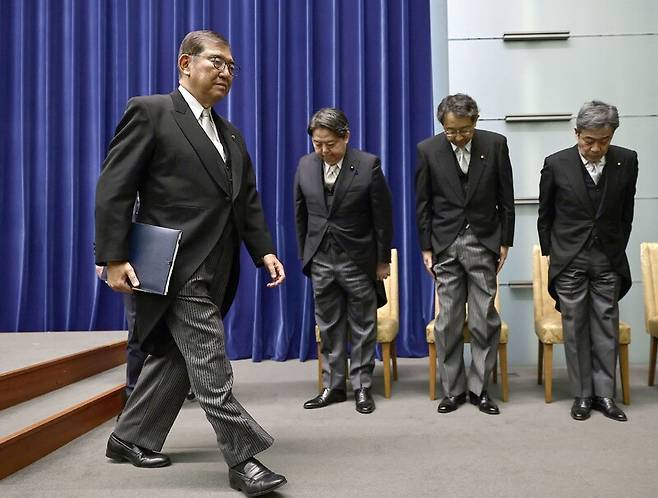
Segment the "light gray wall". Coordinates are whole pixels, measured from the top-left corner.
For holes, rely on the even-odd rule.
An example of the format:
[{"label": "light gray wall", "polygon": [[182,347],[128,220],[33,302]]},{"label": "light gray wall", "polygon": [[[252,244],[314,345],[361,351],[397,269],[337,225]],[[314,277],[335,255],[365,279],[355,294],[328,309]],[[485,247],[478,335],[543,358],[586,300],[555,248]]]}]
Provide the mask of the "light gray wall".
[{"label": "light gray wall", "polygon": [[[634,283],[630,293],[620,302],[621,318],[632,326],[631,362],[648,362],[649,338],[644,328],[643,295],[639,257],[640,241],[658,241],[656,214],[658,209],[658,54],[658,2],[651,0],[554,0],[549,2],[538,0],[448,0],[432,2],[434,100],[437,104],[446,93],[463,92],[475,97],[481,110],[480,128],[496,131],[508,137],[514,173],[515,198],[534,199],[538,197],[539,173],[545,156],[575,143],[573,129],[578,108],[587,100],[598,99],[617,105],[621,116],[621,125],[612,143],[637,150],[640,161],[634,224],[628,251]],[[531,249],[538,241],[536,232],[537,204],[532,199],[530,204],[517,204],[515,244],[500,276],[502,316],[510,325],[510,364],[537,364],[537,345],[533,324],[532,291],[530,287],[509,287],[510,282],[532,282]],[[505,32],[569,30],[570,38],[561,41],[503,42],[502,36]],[[520,113],[573,113],[572,121],[533,123],[510,123],[503,120],[506,115]],[[563,365],[563,348],[557,348],[555,362]],[[447,32],[447,40],[437,34]]]}]

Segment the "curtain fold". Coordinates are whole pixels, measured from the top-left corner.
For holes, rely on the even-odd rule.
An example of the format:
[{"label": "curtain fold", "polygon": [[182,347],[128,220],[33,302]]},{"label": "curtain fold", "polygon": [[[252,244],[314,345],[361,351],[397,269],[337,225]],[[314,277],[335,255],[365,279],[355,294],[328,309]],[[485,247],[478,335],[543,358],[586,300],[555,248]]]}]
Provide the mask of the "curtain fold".
[{"label": "curtain fold", "polygon": [[315,358],[313,303],[310,281],[301,274],[295,239],[292,181],[299,157],[312,149],[306,130],[308,119],[320,106],[342,107],[351,123],[351,145],[379,155],[394,198],[395,247],[400,251],[401,328],[397,348],[401,356],[426,356],[424,326],[432,312],[432,280],[423,271],[416,234],[413,186],[416,143],[433,134],[429,0],[198,0],[3,0],[0,4],[0,48],[6,72],[0,80],[1,103],[0,142],[0,259],[6,267],[0,279],[0,331],[103,330],[124,328],[122,301],[95,278],[93,261],[93,217],[95,185],[108,144],[130,96],[169,92],[178,85],[175,63],[179,42],[189,30],[210,28],[227,36],[241,70],[227,99],[215,108],[242,130],[253,161],[267,219],[287,275],[286,284],[272,291],[264,287],[269,277],[255,268],[242,248],[241,282],[235,304],[226,320],[227,348],[232,358],[272,359]]}]

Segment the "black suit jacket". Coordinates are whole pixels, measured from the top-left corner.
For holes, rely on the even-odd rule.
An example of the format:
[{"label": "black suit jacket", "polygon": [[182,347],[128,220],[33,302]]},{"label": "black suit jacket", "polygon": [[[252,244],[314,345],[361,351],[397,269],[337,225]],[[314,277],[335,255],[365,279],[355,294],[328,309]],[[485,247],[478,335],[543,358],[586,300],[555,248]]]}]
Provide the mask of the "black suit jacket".
[{"label": "black suit jacket", "polygon": [[[310,275],[310,264],[327,232],[331,232],[336,241],[357,265],[375,282],[377,262],[390,262],[392,231],[392,218],[391,194],[380,166],[380,160],[372,154],[348,147],[335,186],[334,198],[330,210],[327,206],[324,193],[323,163],[317,154],[311,153],[300,159],[294,181],[296,226],[299,255],[302,260],[304,274]],[[382,282],[377,280],[378,305],[382,306],[387,302]]]},{"label": "black suit jacket", "polygon": [[[153,353],[164,351],[170,338],[161,321],[162,316],[183,285],[209,254],[231,222],[237,234],[234,238],[236,245],[243,240],[256,265],[261,264],[263,255],[275,252],[265,221],[250,158],[240,132],[231,124],[213,112],[213,117],[230,160],[233,182],[229,185],[221,157],[199,124],[180,92],[176,90],[168,95],[156,95],[131,98],[116,130],[97,185],[96,198],[96,233],[95,250],[97,264],[104,265],[109,261],[128,260],[128,239],[134,201],[139,193],[140,207],[136,221],[183,230],[182,238],[167,297],[142,293],[136,293],[137,315],[135,330],[144,350]],[[224,314],[228,310],[237,286],[239,251],[235,250],[233,265],[223,271],[232,272],[222,304],[216,302]]]},{"label": "black suit jacket", "polygon": [[501,246],[512,246],[514,234],[514,200],[512,170],[506,138],[500,134],[477,129],[474,134],[471,145],[471,156],[466,190],[462,187],[458,174],[454,152],[444,133],[426,139],[417,145],[416,194],[416,214],[421,250],[432,250],[434,255],[438,255],[451,245],[466,222],[470,224],[471,229],[485,247],[498,254]]},{"label": "black suit jacket", "polygon": [[593,206],[587,193],[582,170],[583,164],[576,146],[558,152],[546,158],[541,172],[539,206],[539,214],[537,224],[542,255],[550,255],[549,278],[549,291],[558,303],[553,281],[567,266],[583,247],[590,237],[595,237],[601,250],[606,254],[615,270],[622,278],[620,299],[631,287],[631,276],[625,250],[629,239],[632,225],[638,165],[637,154],[631,150],[611,145],[606,156],[605,174],[606,178],[600,206]]}]

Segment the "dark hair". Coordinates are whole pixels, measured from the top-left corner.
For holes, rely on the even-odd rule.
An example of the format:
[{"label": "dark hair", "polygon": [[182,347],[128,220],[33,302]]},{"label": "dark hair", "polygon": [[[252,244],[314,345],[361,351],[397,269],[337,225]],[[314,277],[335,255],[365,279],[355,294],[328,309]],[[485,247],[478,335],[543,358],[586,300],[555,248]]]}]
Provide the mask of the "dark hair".
[{"label": "dark hair", "polygon": [[[199,30],[187,33],[181,42],[178,53],[178,60],[183,54],[196,55],[202,53],[209,43],[214,43],[225,46],[230,48],[230,44],[226,38],[217,32],[210,30]],[[179,77],[181,72],[179,68]]]},{"label": "dark hair", "polygon": [[344,113],[340,109],[334,108],[322,108],[315,113],[310,120],[307,131],[312,137],[313,131],[317,128],[325,128],[333,132],[337,135],[342,138],[346,137],[349,132],[349,123]]},{"label": "dark hair", "polygon": [[578,114],[575,127],[579,130],[609,127],[614,131],[619,127],[619,117],[617,108],[615,106],[599,101],[594,100],[586,103],[582,106]]},{"label": "dark hair", "polygon": [[445,96],[437,108],[437,119],[443,124],[445,115],[450,112],[461,118],[467,117],[471,119],[471,121],[475,121],[479,115],[479,111],[476,101],[471,97],[465,94],[457,93],[457,94]]}]

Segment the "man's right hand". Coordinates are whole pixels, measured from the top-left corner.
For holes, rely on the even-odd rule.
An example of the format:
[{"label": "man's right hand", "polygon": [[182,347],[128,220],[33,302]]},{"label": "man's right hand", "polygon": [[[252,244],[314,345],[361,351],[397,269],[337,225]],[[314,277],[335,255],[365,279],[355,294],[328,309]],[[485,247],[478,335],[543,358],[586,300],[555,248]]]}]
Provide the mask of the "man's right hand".
[{"label": "man's right hand", "polygon": [[430,250],[423,250],[422,253],[423,262],[426,270],[432,277],[434,280],[435,276],[433,270],[433,258],[432,251]]},{"label": "man's right hand", "polygon": [[134,293],[133,288],[140,285],[133,268],[127,260],[122,262],[108,262],[107,269],[107,285],[114,291],[125,293]]}]

